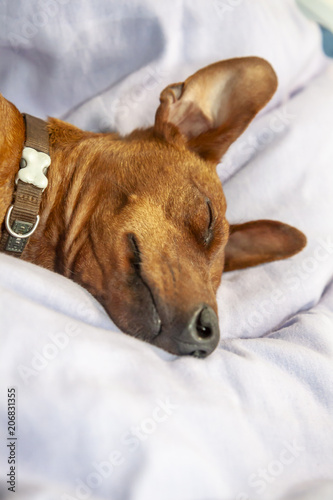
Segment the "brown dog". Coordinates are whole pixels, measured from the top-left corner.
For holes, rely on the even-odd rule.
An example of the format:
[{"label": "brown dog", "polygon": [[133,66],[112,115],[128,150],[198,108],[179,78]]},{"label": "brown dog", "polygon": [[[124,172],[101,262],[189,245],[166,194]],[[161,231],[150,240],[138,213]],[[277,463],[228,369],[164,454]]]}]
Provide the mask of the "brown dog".
[{"label": "brown dog", "polygon": [[[39,214],[40,222],[24,250],[22,258],[69,277],[89,290],[103,305],[116,324],[125,332],[177,354],[192,354],[203,358],[214,350],[219,341],[216,295],[223,269],[228,271],[288,257],[300,251],[305,245],[305,236],[295,228],[279,222],[265,220],[230,226],[225,218],[226,202],[215,167],[232,142],[242,133],[259,110],[269,101],[277,86],[276,76],[270,65],[260,58],[250,57],[222,61],[202,69],[182,83],[170,85],[162,92],[154,126],[145,130],[136,130],[127,136],[86,132],[56,119],[49,119],[48,124],[51,164],[48,173],[48,187],[42,195]],[[8,209],[11,205],[25,137],[24,118],[13,105],[0,96],[1,123],[0,138],[0,218],[2,233],[6,232],[4,221]]]}]

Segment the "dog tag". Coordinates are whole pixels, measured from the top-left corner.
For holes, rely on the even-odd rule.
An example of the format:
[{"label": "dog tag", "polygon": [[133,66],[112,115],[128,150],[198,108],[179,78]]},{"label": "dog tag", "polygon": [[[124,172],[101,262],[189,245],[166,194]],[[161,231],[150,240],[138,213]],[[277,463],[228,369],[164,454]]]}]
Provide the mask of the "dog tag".
[{"label": "dog tag", "polygon": [[[5,250],[8,251],[22,253],[28,240],[24,238],[20,238],[9,235],[6,246]],[[35,224],[23,221],[15,220],[12,226],[12,228],[16,233],[24,235],[30,231]]]},{"label": "dog tag", "polygon": [[17,175],[16,182],[20,180],[26,183],[31,184],[39,188],[44,189],[48,186],[48,181],[45,175],[47,171],[47,169],[51,162],[50,156],[44,153],[29,147],[25,147],[23,150],[21,163],[22,169],[21,167]]}]

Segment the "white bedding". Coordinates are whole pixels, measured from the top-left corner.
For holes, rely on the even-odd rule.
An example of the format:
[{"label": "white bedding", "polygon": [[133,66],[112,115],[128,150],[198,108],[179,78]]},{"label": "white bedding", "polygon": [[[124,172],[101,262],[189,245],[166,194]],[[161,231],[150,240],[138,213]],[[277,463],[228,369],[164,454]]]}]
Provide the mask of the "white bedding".
[{"label": "white bedding", "polygon": [[208,359],[178,358],[121,333],[89,293],[63,277],[10,257],[0,255],[1,411],[1,498],[14,498],[7,488],[7,387],[17,387],[17,457],[16,500],[84,499],[133,500],[162,500],[333,499],[333,65],[322,56],[319,28],[304,18],[292,0],[232,0],[155,2],[151,0],[111,1],[54,0],[0,3],[0,91],[23,111],[41,116],[56,115],[87,129],[116,128],[123,133],[152,123],[160,91],[168,84],[184,78],[205,64],[229,57],[256,55],[265,57],[275,66],[280,83],[276,96],[229,151],[218,168],[227,199],[230,223],[269,217],[297,226],[308,236],[306,250],[290,259],[224,275],[218,298],[222,342]]}]

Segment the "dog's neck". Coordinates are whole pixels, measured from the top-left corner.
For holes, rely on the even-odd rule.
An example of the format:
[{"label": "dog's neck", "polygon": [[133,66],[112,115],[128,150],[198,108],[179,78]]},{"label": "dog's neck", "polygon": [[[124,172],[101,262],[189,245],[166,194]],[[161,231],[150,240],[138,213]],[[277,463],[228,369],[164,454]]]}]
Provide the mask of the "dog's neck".
[{"label": "dog's neck", "polygon": [[7,165],[5,169],[0,169],[0,185],[1,189],[0,208],[0,220],[2,225],[7,211],[12,202],[15,185],[15,178],[18,170],[24,144],[25,136],[25,128],[23,116],[19,112],[13,105],[4,99],[0,99],[0,109],[2,124],[1,130],[6,131],[0,135],[0,147],[2,156],[1,161],[3,165]]},{"label": "dog's neck", "polygon": [[32,262],[42,262],[43,267],[68,275],[65,270],[69,266],[67,259],[68,250],[74,245],[72,235],[74,234],[72,224],[74,214],[82,192],[87,165],[87,159],[79,146],[84,132],[77,130],[77,135],[63,125],[63,122],[50,118],[48,125],[51,165],[48,172],[48,186],[43,194],[40,209],[40,219],[39,228],[33,236],[23,255],[23,259]]},{"label": "dog's neck", "polygon": [[[63,260],[66,245],[68,246],[67,229],[70,222],[74,204],[78,194],[74,192],[74,186],[81,185],[78,166],[81,162],[75,148],[70,147],[71,141],[68,141],[68,131],[62,122],[51,119],[47,124],[51,164],[48,174],[49,185],[42,194],[42,200],[39,209],[40,222],[35,232],[21,255],[21,259],[36,263],[43,262],[43,266],[55,271],[64,266]],[[26,129],[24,119],[17,109],[6,101],[2,100],[7,108],[1,111],[6,123],[6,136],[0,137],[0,144],[4,153],[3,161],[8,166],[0,178],[0,185],[3,190],[3,195],[0,201],[0,218],[2,233],[4,235],[5,217],[9,208],[12,204],[17,187],[16,182],[26,138]],[[83,132],[77,129],[77,137],[71,128],[71,138],[74,143],[79,141]],[[64,148],[63,143],[69,144],[68,148]],[[65,136],[67,141],[63,141]]]}]

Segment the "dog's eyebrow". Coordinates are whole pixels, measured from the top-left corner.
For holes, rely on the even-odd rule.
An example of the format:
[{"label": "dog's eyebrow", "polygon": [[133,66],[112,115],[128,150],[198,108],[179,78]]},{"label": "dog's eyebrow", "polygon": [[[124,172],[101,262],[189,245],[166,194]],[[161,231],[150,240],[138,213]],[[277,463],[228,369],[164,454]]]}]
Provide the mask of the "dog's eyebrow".
[{"label": "dog's eyebrow", "polygon": [[212,217],[214,216],[213,203],[211,199],[207,194],[207,192],[204,192],[193,180],[193,187],[194,189],[193,194],[193,198],[197,198],[198,202],[200,201],[202,204],[206,204],[210,215]]},{"label": "dog's eyebrow", "polygon": [[[191,184],[193,188],[193,190],[199,194],[203,199],[209,199],[209,197],[207,193],[207,190],[203,190],[201,186],[200,180],[197,179],[191,175],[190,180],[191,180]],[[198,183],[199,181],[199,185]]]},{"label": "dog's eyebrow", "polygon": [[195,186],[197,191],[199,194],[199,198],[201,198],[202,203],[205,203],[208,207],[209,212],[212,217],[214,213],[213,207],[213,203],[210,197],[197,186]]},{"label": "dog's eyebrow", "polygon": [[195,184],[193,184],[193,189],[191,195],[196,207],[198,207],[202,215],[204,212],[204,205],[206,212],[207,216],[205,228],[203,225],[203,219],[200,225],[202,231],[205,231],[205,237],[204,235],[205,244],[209,244],[209,243],[213,238],[214,234],[214,230],[216,219],[216,213],[213,207],[213,203],[209,196],[204,192]]}]

